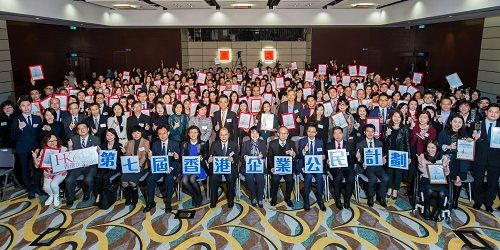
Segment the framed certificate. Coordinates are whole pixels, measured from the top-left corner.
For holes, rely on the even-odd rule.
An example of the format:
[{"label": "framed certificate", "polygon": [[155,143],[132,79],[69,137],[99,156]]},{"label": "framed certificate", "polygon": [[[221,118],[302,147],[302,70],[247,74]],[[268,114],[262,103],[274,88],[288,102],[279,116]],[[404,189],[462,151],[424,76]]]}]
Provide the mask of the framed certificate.
[{"label": "framed certificate", "polygon": [[340,112],[333,116],[332,117],[333,121],[336,126],[341,126],[339,127],[344,128],[348,126],[348,123],[344,116],[341,112]]},{"label": "framed certificate", "polygon": [[53,97],[49,96],[45,98],[40,101],[40,105],[42,109],[43,110],[50,107],[50,99]]},{"label": "framed certificate", "polygon": [[429,180],[431,184],[447,184],[447,182],[446,177],[444,173],[443,167],[442,165],[434,164],[429,164],[428,166],[427,164],[427,169]]},{"label": "framed certificate", "polygon": [[458,141],[457,139],[457,159],[472,161],[474,161],[475,153],[475,141],[472,141],[470,142],[466,140],[459,139]]},{"label": "framed certificate", "polygon": [[370,118],[366,118],[366,124],[373,124],[375,127],[375,137],[380,137],[380,129],[381,131],[380,122],[380,118],[376,117],[378,118],[368,117]]},{"label": "framed certificate", "polygon": [[266,131],[272,131],[274,127],[274,114],[261,114],[260,123],[260,129]]},{"label": "framed certificate", "polygon": [[48,169],[52,168],[51,163],[51,155],[60,153],[60,149],[58,148],[44,147],[42,150],[40,159],[40,163],[38,167],[38,168],[43,169]]},{"label": "framed certificate", "polygon": [[231,106],[231,111],[233,111],[233,112],[237,113],[240,105],[237,103],[233,103]]},{"label": "framed certificate", "polygon": [[287,114],[282,114],[282,118],[283,126],[287,127],[290,130],[294,130],[296,129],[296,125],[293,113],[285,113]]},{"label": "framed certificate", "polygon": [[349,76],[353,77],[358,76],[357,66],[355,65],[349,65],[348,68]]},{"label": "framed certificate", "polygon": [[273,104],[273,94],[271,93],[265,93],[261,96],[263,96],[264,101],[266,101],[270,103],[272,106]]},{"label": "framed certificate", "polygon": [[209,107],[210,112],[211,113],[209,113],[212,118],[214,114],[214,113],[219,110],[220,110],[220,109],[219,105],[215,104],[210,104],[210,109]]},{"label": "framed certificate", "polygon": [[252,114],[248,113],[240,113],[238,123],[238,128],[247,129],[249,129],[251,126]]},{"label": "framed certificate", "polygon": [[292,62],[291,65],[291,69],[293,70],[297,70],[298,69],[297,62]]},{"label": "framed certificate", "polygon": [[313,82],[314,80],[314,71],[310,71],[308,70],[306,71],[305,72],[305,76],[304,81],[309,82]]},{"label": "framed certificate", "polygon": [[204,84],[205,83],[206,75],[205,73],[199,73],[197,79],[197,83],[202,84]]},{"label": "framed certificate", "polygon": [[367,66],[363,65],[359,65],[359,70],[358,74],[359,76],[366,77],[367,75]]},{"label": "framed certificate", "polygon": [[60,94],[54,94],[53,97],[59,99],[60,101],[60,108],[62,111],[66,111],[67,109],[68,104],[68,100],[69,96],[68,95]]},{"label": "framed certificate", "polygon": [[327,117],[331,116],[334,112],[333,108],[333,104],[331,102],[327,102],[323,104],[324,110],[324,115]]},{"label": "framed certificate", "polygon": [[350,76],[343,76],[342,79],[342,83],[343,85],[348,86],[350,84],[351,78]]},{"label": "framed certificate", "polygon": [[42,67],[42,65],[32,65],[34,66],[29,66],[29,70],[30,74],[32,80],[36,81],[37,80],[45,80],[44,75]]},{"label": "framed certificate", "polygon": [[423,73],[420,73],[417,72],[413,73],[413,75],[412,80],[415,85],[421,84],[422,83]]},{"label": "framed certificate", "polygon": [[449,84],[451,89],[455,89],[463,85],[463,83],[460,78],[458,74],[457,73],[453,73],[453,74],[446,76],[446,80],[447,80]]},{"label": "framed certificate", "polygon": [[277,77],[275,81],[276,81],[276,88],[280,89],[285,88],[284,79],[284,77]]},{"label": "framed certificate", "polygon": [[325,64],[319,64],[318,67],[318,74],[321,75],[326,75],[327,73],[327,65]]},{"label": "framed certificate", "polygon": [[308,97],[308,96],[313,94],[312,88],[304,88],[303,91],[303,95],[304,99]]},{"label": "framed certificate", "polygon": [[205,90],[208,90],[208,85],[199,85],[200,93],[201,96]]},{"label": "framed certificate", "polygon": [[251,98],[250,101],[250,111],[255,114],[260,112],[261,104],[262,104],[262,100],[259,98],[253,99],[255,98]]},{"label": "framed certificate", "polygon": [[493,148],[500,148],[500,127],[492,127],[491,132],[490,147]]}]

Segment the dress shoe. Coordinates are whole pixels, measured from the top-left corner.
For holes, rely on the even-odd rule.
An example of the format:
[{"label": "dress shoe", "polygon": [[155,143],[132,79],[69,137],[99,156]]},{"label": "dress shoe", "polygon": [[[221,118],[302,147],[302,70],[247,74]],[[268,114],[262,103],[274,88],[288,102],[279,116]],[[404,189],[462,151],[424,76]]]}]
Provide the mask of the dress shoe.
[{"label": "dress shoe", "polygon": [[373,201],[373,197],[368,197],[367,205],[370,207],[373,207],[374,203]]},{"label": "dress shoe", "polygon": [[321,211],[324,211],[322,212],[326,211],[326,209],[325,205],[321,202],[322,203],[318,203],[318,205]]},{"label": "dress shoe", "polygon": [[235,207],[234,206],[234,201],[229,201],[228,203],[228,207],[231,208]]},{"label": "dress shoe", "polygon": [[165,211],[166,213],[170,213],[172,210],[172,208],[171,203],[165,203]]},{"label": "dress shoe", "polygon": [[215,208],[216,207],[216,203],[212,203],[212,201],[210,204],[210,208]]},{"label": "dress shoe", "polygon": [[270,202],[271,206],[276,206],[276,202],[277,204],[276,200],[271,200],[271,204]]},{"label": "dress shoe", "polygon": [[35,198],[36,197],[34,191],[29,191],[28,193],[28,197],[30,200]]},{"label": "dress shoe", "polygon": [[86,194],[88,195],[84,195],[82,201],[85,202],[89,200],[90,199],[90,195]]},{"label": "dress shoe", "polygon": [[437,222],[441,220],[440,219],[441,209],[435,209],[435,210],[432,215],[431,217],[431,221],[432,220]]},{"label": "dress shoe", "polygon": [[308,212],[309,210],[310,212],[310,205],[308,203],[304,203],[303,207],[304,211]]},{"label": "dress shoe", "polygon": [[344,208],[347,209],[351,209],[350,204],[350,200],[344,200]]},{"label": "dress shoe", "polygon": [[73,200],[67,200],[66,202],[66,206],[69,208],[73,206],[74,202]]},{"label": "dress shoe", "polygon": [[335,203],[336,207],[340,210],[343,209],[343,206],[341,201],[339,200],[341,199],[335,199]]},{"label": "dress shoe", "polygon": [[385,200],[383,201],[381,201],[379,202],[382,207],[387,208],[387,204]]},{"label": "dress shoe", "polygon": [[257,203],[257,202],[254,198],[251,203],[253,207],[256,207]]},{"label": "dress shoe", "polygon": [[288,207],[293,208],[294,206],[293,202],[291,200],[287,200],[285,201]]},{"label": "dress shoe", "polygon": [[156,205],[155,202],[151,202],[150,204],[149,202],[143,210],[143,213],[146,213],[153,209]]},{"label": "dress shoe", "polygon": [[493,209],[491,205],[485,205],[485,209],[487,212],[492,213],[493,211]]},{"label": "dress shoe", "polygon": [[259,208],[263,208],[263,202],[262,201],[258,201],[258,206]]},{"label": "dress shoe", "polygon": [[429,220],[430,218],[430,208],[428,207],[424,207],[424,211],[422,215],[422,216],[425,220]]},{"label": "dress shoe", "polygon": [[482,204],[480,203],[475,203],[473,206],[474,209],[479,210],[481,209]]},{"label": "dress shoe", "polygon": [[52,204],[54,196],[53,195],[49,195],[45,202],[45,205],[48,206]]}]

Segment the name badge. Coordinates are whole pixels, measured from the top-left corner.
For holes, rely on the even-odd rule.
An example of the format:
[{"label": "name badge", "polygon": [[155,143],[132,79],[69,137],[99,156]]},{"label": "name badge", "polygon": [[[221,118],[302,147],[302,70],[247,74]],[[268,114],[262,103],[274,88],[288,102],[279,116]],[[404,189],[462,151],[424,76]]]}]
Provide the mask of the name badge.
[{"label": "name badge", "polygon": [[168,152],[167,156],[168,155],[169,156],[173,156],[173,152]]},{"label": "name badge", "polygon": [[319,124],[317,125],[319,129],[320,128],[323,129],[323,125]]},{"label": "name badge", "polygon": [[139,125],[140,127],[144,127],[144,123],[139,123]]},{"label": "name badge", "polygon": [[108,112],[103,112],[103,115],[108,115]]},{"label": "name badge", "polygon": [[37,128],[39,124],[33,124],[33,127],[36,128]]},{"label": "name badge", "polygon": [[137,150],[140,151],[145,151],[145,148],[143,147],[141,147]]},{"label": "name badge", "polygon": [[208,129],[208,127],[206,126],[202,126],[203,131],[204,130]]},{"label": "name badge", "polygon": [[317,149],[318,152],[322,152],[323,151],[322,148],[317,148]]},{"label": "name badge", "polygon": [[299,111],[300,110],[294,110],[294,112],[296,115]]},{"label": "name badge", "polygon": [[234,152],[232,152],[228,155],[231,156],[235,155],[234,154]]},{"label": "name badge", "polygon": [[232,119],[227,119],[227,122],[232,122]]},{"label": "name badge", "polygon": [[7,124],[7,122],[2,122],[1,121],[0,126],[6,126]]},{"label": "name badge", "polygon": [[101,129],[102,128],[105,128],[106,126],[106,124],[100,124]]}]

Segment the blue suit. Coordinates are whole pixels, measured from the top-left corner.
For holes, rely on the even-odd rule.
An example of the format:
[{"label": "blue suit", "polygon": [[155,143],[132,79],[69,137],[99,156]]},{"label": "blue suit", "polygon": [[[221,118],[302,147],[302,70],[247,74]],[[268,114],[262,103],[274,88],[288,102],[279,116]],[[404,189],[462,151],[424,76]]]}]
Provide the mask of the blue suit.
[{"label": "blue suit", "polygon": [[[383,130],[383,126],[385,125],[387,118],[388,120],[394,111],[392,108],[386,107],[385,120],[381,119],[381,133]],[[369,117],[374,118],[382,118],[382,116],[381,112],[380,107],[376,107],[372,109],[369,115]]]},{"label": "blue suit", "polygon": [[[322,140],[315,138],[314,140],[313,149],[309,144],[309,139],[310,138],[306,137],[299,140],[298,145],[298,161],[297,166],[301,169],[305,167],[304,156],[307,155],[324,155],[324,145]],[[304,179],[304,204],[309,204],[309,194],[311,190],[312,178],[314,177],[316,181],[317,185],[317,192],[316,197],[319,204],[323,204],[322,196],[324,191],[323,178],[323,173],[309,174],[303,173]],[[307,145],[309,147],[307,151],[304,151],[304,149]]]},{"label": "blue suit", "polygon": [[[33,184],[31,184],[30,167],[31,152],[37,148],[39,148],[38,127],[41,126],[42,121],[39,116],[31,115],[31,126],[22,114],[13,119],[11,130],[11,138],[16,141],[15,152],[18,163],[21,169],[22,177],[22,181],[24,186],[32,196],[34,191],[39,189],[42,171],[36,167],[33,170]],[[19,127],[19,122],[25,122],[26,126],[21,130]]]},{"label": "blue suit", "polygon": [[[168,174],[150,174],[147,178],[147,202],[150,203],[154,202],[154,199],[156,182],[162,177],[164,178],[163,180],[166,186],[166,203],[171,203],[174,187],[174,176],[177,176],[179,172],[179,164],[181,157],[181,152],[179,142],[171,140],[166,140],[167,145],[166,147],[167,155],[171,155],[175,152],[179,155],[179,159],[175,160],[173,156],[168,156],[169,162],[169,166],[174,169]],[[162,141],[158,140],[152,144],[151,149],[153,156],[158,156],[165,155],[165,153],[162,149]]]}]

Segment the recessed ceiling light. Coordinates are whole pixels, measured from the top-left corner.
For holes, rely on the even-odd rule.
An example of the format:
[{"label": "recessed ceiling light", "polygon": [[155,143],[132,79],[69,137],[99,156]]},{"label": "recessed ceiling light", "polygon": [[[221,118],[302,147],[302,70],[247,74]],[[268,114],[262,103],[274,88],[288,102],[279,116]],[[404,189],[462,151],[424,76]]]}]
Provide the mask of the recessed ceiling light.
[{"label": "recessed ceiling light", "polygon": [[254,4],[248,3],[235,3],[230,5],[233,7],[240,8],[249,8],[254,6]]},{"label": "recessed ceiling light", "polygon": [[454,16],[450,15],[449,15],[450,18]]},{"label": "recessed ceiling light", "polygon": [[41,18],[37,17],[34,19],[38,20]]},{"label": "recessed ceiling light", "polygon": [[352,6],[350,7],[357,8],[368,8],[376,6],[378,6],[378,4],[374,3],[355,3],[350,5]]},{"label": "recessed ceiling light", "polygon": [[122,8],[138,8],[138,6],[137,5],[129,4],[113,4],[113,7]]}]

